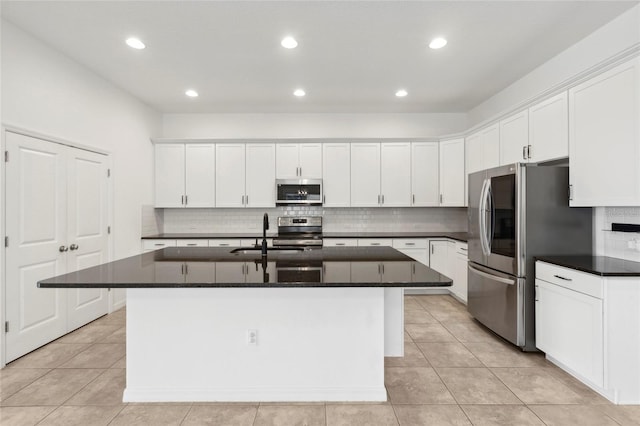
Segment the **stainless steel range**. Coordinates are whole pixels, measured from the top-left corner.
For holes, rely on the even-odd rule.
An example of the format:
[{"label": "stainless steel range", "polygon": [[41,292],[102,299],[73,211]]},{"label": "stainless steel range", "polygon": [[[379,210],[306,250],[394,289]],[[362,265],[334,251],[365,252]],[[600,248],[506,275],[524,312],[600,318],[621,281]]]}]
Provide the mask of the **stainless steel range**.
[{"label": "stainless steel range", "polygon": [[278,235],[273,241],[273,247],[292,247],[315,248],[321,248],[323,244],[322,227],[322,217],[318,216],[302,217],[287,216],[285,217],[278,217]]}]

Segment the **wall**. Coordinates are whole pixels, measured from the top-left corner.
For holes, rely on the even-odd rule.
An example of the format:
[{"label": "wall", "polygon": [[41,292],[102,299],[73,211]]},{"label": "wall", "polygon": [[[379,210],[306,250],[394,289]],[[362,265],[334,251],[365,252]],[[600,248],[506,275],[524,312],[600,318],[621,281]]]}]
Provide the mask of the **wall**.
[{"label": "wall", "polygon": [[2,21],[1,65],[2,79],[2,124],[14,126],[83,145],[99,148],[112,154],[112,172],[115,216],[112,225],[114,236],[114,257],[121,258],[139,252],[141,228],[141,205],[153,203],[153,150],[149,138],[161,132],[161,115],[131,96],[69,58],[54,50],[10,23]]},{"label": "wall", "polygon": [[633,261],[640,262],[640,233],[612,232],[611,227],[612,223],[640,224],[640,207],[601,207],[595,209],[594,223],[595,247],[595,254],[600,255],[614,257]]},{"label": "wall", "polygon": [[163,131],[161,136],[167,138],[435,138],[441,135],[464,131],[467,126],[465,113],[438,114],[413,114],[409,113],[393,114],[364,113],[360,114],[283,113],[281,114],[165,114],[163,118]]},{"label": "wall", "polygon": [[526,102],[559,86],[581,73],[595,66],[613,56],[621,52],[638,48],[640,44],[640,5],[637,5],[540,66],[533,71],[469,111],[467,117],[469,126],[474,126],[507,112]]},{"label": "wall", "polygon": [[160,220],[164,233],[187,233],[194,232],[217,233],[240,232],[262,232],[262,216],[266,212],[270,215],[270,232],[275,233],[277,229],[276,217],[288,215],[323,215],[323,232],[363,231],[393,231],[397,232],[412,231],[438,232],[440,231],[463,232],[467,230],[467,208],[333,208],[311,207],[281,207],[267,209],[160,209],[162,218],[149,214],[145,215],[145,220],[151,223],[144,229],[154,230],[154,221]]}]

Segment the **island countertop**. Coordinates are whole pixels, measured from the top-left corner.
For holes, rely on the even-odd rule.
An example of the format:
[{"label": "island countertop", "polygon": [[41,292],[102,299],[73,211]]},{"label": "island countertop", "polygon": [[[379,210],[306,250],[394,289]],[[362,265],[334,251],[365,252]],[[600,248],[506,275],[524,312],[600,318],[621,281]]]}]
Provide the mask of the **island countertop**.
[{"label": "island countertop", "polygon": [[38,286],[44,288],[173,288],[196,287],[224,288],[341,287],[440,287],[451,286],[452,280],[390,247],[329,247],[300,251],[270,250],[266,258],[262,257],[260,251],[245,250],[235,251],[231,248],[192,247],[186,248],[172,247],[138,255],[39,281]]}]

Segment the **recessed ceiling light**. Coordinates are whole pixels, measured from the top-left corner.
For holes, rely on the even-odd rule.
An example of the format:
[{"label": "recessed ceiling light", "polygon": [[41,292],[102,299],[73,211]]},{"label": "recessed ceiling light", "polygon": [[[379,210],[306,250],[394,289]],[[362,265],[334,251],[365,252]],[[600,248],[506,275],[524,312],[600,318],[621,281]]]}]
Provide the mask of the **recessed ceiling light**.
[{"label": "recessed ceiling light", "polygon": [[400,89],[395,93],[396,97],[404,97],[408,95],[408,92],[405,90],[404,89]]},{"label": "recessed ceiling light", "polygon": [[145,48],[146,47],[144,43],[140,40],[139,39],[134,37],[131,37],[126,40],[126,44],[132,48],[140,50]]},{"label": "recessed ceiling light", "polygon": [[291,49],[298,47],[298,43],[293,37],[289,36],[288,36],[283,39],[282,38],[281,44],[284,48]]},{"label": "recessed ceiling light", "polygon": [[293,94],[297,97],[302,97],[306,95],[305,91],[302,89],[296,89]]},{"label": "recessed ceiling light", "polygon": [[432,49],[439,49],[443,47],[447,44],[447,40],[441,37],[436,37],[438,38],[435,38],[430,42],[429,47]]},{"label": "recessed ceiling light", "polygon": [[198,97],[198,93],[194,90],[192,89],[188,89],[190,90],[186,90],[185,95],[193,98]]}]

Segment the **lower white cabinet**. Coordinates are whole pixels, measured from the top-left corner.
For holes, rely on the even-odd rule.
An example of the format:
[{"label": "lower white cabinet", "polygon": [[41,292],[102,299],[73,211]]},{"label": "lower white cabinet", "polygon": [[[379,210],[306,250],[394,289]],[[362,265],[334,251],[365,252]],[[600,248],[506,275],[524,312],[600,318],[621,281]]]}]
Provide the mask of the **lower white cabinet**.
[{"label": "lower white cabinet", "polygon": [[536,346],[545,353],[548,359],[615,403],[622,404],[640,404],[640,309],[640,277],[603,277],[539,261],[536,264]]},{"label": "lower white cabinet", "polygon": [[358,246],[361,247],[384,246],[393,247],[393,239],[384,238],[380,239],[370,238],[366,238],[364,239],[358,239],[357,242]]},{"label": "lower white cabinet", "polygon": [[450,260],[452,261],[453,267],[452,266],[453,271],[452,275],[453,283],[450,289],[452,294],[466,303],[467,301],[468,288],[467,265],[468,261],[467,248],[467,243],[457,242],[454,245],[455,249],[453,253],[449,253]]},{"label": "lower white cabinet", "polygon": [[429,244],[430,255],[430,261],[429,266],[433,269],[451,278],[453,274],[451,274],[451,263],[449,252],[453,252],[454,243],[447,240],[431,240]]},{"label": "lower white cabinet", "polygon": [[358,239],[340,238],[323,238],[323,247],[358,247]]},{"label": "lower white cabinet", "polygon": [[428,241],[425,239],[393,239],[392,246],[399,251],[415,260],[419,261],[425,265],[429,265],[429,252]]},{"label": "lower white cabinet", "polygon": [[142,251],[147,252],[161,249],[167,247],[176,247],[178,241],[169,239],[143,239],[142,242]]}]

